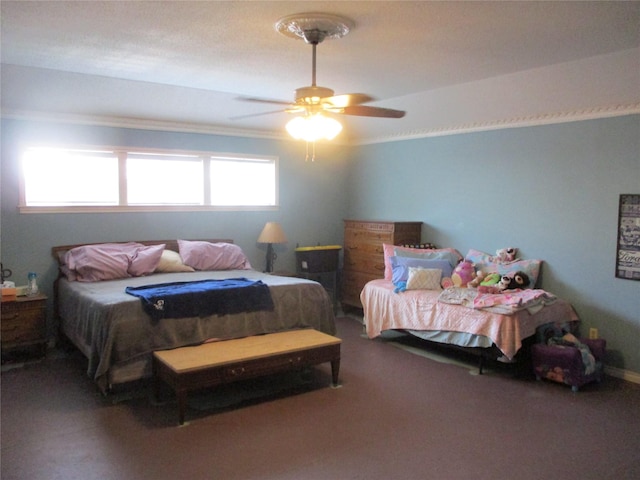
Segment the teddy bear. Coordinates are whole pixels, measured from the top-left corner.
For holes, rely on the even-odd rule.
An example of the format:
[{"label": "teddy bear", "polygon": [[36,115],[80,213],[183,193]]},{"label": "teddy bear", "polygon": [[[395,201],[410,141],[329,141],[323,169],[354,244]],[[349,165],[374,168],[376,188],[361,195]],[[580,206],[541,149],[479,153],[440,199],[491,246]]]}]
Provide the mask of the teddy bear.
[{"label": "teddy bear", "polygon": [[456,266],[452,274],[451,279],[454,286],[459,287],[466,287],[468,283],[472,281],[476,276],[475,268],[473,263],[467,260],[463,260]]},{"label": "teddy bear", "polygon": [[496,251],[496,255],[491,257],[490,260],[495,263],[509,263],[513,262],[516,258],[518,248],[512,247],[507,247],[505,248],[499,249]]},{"label": "teddy bear", "polygon": [[516,289],[526,289],[530,282],[528,275],[524,272],[520,271],[516,271],[515,273],[506,276],[509,280],[507,285],[505,289],[511,290]]}]

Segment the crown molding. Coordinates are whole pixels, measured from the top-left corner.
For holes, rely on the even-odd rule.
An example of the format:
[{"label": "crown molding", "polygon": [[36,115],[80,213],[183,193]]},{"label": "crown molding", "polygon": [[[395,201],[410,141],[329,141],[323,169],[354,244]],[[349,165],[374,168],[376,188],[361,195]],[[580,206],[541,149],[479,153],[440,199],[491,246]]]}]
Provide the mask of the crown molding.
[{"label": "crown molding", "polygon": [[392,135],[352,142],[353,145],[362,145],[424,138],[505,129],[547,125],[621,116],[640,114],[640,102],[626,104],[595,107],[590,108],[509,118],[483,122],[476,122],[425,129],[417,129]]},{"label": "crown molding", "polygon": [[114,117],[70,114],[36,111],[4,109],[1,114],[3,118],[60,123],[134,129],[206,134],[215,135],[284,140],[289,138],[284,132],[243,129],[234,129],[226,127],[196,123],[180,122],[121,117]]},{"label": "crown molding", "polygon": [[[538,126],[638,114],[640,113],[640,102],[633,103],[594,107],[569,111],[563,111],[479,122],[464,123],[439,127],[412,130],[374,138],[352,139],[348,141],[332,143],[355,146],[443,136],[522,127]],[[295,141],[283,132],[231,128],[204,124],[118,117],[110,117],[53,113],[36,111],[4,110],[1,115],[5,118],[96,126],[202,134],[266,139],[284,141]]]}]

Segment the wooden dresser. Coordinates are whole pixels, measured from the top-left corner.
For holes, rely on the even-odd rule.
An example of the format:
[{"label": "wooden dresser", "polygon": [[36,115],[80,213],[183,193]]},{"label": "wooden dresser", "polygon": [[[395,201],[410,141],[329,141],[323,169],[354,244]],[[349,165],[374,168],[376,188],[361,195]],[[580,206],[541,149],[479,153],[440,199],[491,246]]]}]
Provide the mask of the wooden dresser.
[{"label": "wooden dresser", "polygon": [[383,243],[396,245],[420,243],[422,222],[365,221],[359,220],[344,220],[344,256],[342,286],[342,297],[341,301],[343,305],[361,308],[360,295],[361,290],[368,281],[384,277],[384,266]]}]

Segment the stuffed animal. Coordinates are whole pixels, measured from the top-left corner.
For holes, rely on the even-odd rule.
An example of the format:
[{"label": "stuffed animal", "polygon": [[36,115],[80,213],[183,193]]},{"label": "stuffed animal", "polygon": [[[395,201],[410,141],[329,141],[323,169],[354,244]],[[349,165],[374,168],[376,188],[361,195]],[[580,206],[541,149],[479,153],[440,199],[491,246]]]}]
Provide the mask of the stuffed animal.
[{"label": "stuffed animal", "polygon": [[512,247],[508,247],[506,248],[498,249],[495,256],[491,257],[491,261],[495,263],[508,263],[513,262],[516,258],[518,248]]},{"label": "stuffed animal", "polygon": [[495,273],[490,273],[486,275],[484,279],[481,283],[482,286],[490,286],[498,284],[501,278],[500,274],[493,272]]},{"label": "stuffed animal", "polygon": [[524,289],[528,287],[530,280],[527,274],[521,271],[516,271],[516,272],[508,276],[509,282],[506,289],[512,290],[513,289]]},{"label": "stuffed animal", "polygon": [[470,288],[477,288],[484,280],[486,276],[485,272],[484,272],[480,270],[476,274],[475,278],[469,282],[467,283],[467,287]]},{"label": "stuffed animal", "polygon": [[524,289],[529,285],[529,278],[527,274],[521,271],[519,271],[506,275],[500,276],[497,274],[489,274],[499,277],[499,281],[497,283],[485,286],[483,281],[478,288],[478,292],[481,293],[492,294],[501,293],[507,290]]},{"label": "stuffed animal", "polygon": [[476,275],[475,269],[473,263],[466,260],[463,260],[456,266],[452,274],[451,278],[454,286],[459,287],[466,287],[468,283],[474,279]]},{"label": "stuffed animal", "polygon": [[486,273],[482,271],[478,271],[475,278],[467,284],[467,287],[472,288],[477,288],[481,286],[483,287],[494,286],[500,282],[501,278],[500,274],[494,272]]}]

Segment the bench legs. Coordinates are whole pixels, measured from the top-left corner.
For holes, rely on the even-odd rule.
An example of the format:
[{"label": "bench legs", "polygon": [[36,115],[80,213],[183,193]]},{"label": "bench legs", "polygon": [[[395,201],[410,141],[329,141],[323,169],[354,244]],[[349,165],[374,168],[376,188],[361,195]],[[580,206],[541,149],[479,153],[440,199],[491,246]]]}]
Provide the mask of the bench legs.
[{"label": "bench legs", "polygon": [[180,373],[162,363],[154,355],[153,366],[153,389],[156,400],[160,401],[161,383],[166,383],[175,393],[177,401],[178,421],[180,425],[184,425],[188,394],[190,390],[213,387],[222,384],[263,375],[286,371],[330,361],[331,367],[332,385],[335,389],[339,384],[340,353],[338,344],[320,349],[310,350],[306,359],[297,352],[293,358],[289,355],[273,357],[270,361],[274,362],[268,369],[263,366],[270,359],[253,360],[249,362],[232,365],[205,367],[195,371]]},{"label": "bench legs", "polygon": [[185,411],[187,403],[187,389],[177,389],[176,394],[177,399],[178,415],[178,419],[179,425],[183,425],[185,417]]},{"label": "bench legs", "polygon": [[338,359],[331,360],[332,380],[332,385],[334,388],[339,386],[339,376],[340,362],[340,358],[336,358]]}]

